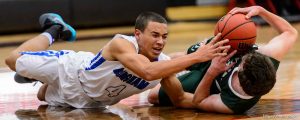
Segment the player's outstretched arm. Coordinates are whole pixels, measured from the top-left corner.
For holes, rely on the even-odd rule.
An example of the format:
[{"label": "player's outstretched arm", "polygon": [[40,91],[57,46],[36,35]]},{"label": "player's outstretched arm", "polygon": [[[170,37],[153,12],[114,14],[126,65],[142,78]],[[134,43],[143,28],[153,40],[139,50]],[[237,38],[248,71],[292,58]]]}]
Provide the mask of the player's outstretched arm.
[{"label": "player's outstretched arm", "polygon": [[227,54],[225,53],[220,52],[226,49],[229,49],[229,46],[222,46],[229,41],[225,40],[217,42],[220,35],[216,37],[215,36],[215,40],[209,44],[203,46],[195,52],[191,54],[185,55],[179,58],[177,58],[170,60],[164,61],[152,62],[147,58],[141,54],[137,54],[133,45],[129,42],[123,39],[115,39],[110,42],[108,46],[106,46],[103,50],[103,54],[107,56],[113,60],[115,60],[119,61],[125,66],[141,77],[146,80],[153,80],[166,77],[171,75],[172,74],[179,72],[192,65],[196,63],[208,61],[217,56],[223,56]]},{"label": "player's outstretched arm", "polygon": [[284,19],[270,12],[259,6],[250,6],[252,7],[242,8],[236,8],[232,9],[229,13],[233,14],[236,13],[242,13],[246,14],[246,18],[250,18],[257,15],[261,17],[271,25],[274,29],[278,31],[279,35],[276,36],[272,39],[266,45],[259,48],[258,51],[261,53],[274,58],[278,60],[281,60],[287,52],[291,49],[293,45],[296,41],[298,36],[298,33],[296,29]]}]

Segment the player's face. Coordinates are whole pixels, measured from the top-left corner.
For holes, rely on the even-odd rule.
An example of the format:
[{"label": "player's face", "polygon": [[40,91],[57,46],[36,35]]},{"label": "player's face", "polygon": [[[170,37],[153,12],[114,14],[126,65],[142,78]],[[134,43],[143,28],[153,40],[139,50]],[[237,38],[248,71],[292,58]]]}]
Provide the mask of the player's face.
[{"label": "player's face", "polygon": [[140,51],[139,52],[139,53],[144,55],[152,61],[156,59],[159,56],[163,49],[166,43],[167,37],[168,36],[167,25],[163,23],[154,22],[150,21],[144,31],[144,32],[137,30],[135,31],[135,35],[137,39]]}]

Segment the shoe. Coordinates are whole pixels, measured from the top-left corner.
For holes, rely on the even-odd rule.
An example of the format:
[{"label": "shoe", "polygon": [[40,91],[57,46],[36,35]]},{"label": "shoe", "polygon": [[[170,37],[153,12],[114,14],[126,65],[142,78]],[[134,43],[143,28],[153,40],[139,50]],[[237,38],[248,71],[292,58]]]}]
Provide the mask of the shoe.
[{"label": "shoe", "polygon": [[37,81],[38,80],[32,79],[30,79],[22,76],[16,73],[14,77],[14,80],[18,83],[32,83]]},{"label": "shoe", "polygon": [[71,26],[64,22],[61,16],[57,14],[53,13],[46,13],[42,15],[41,15],[39,19],[39,22],[42,28],[45,30],[52,26],[53,25],[59,25],[63,28],[62,29],[59,33],[59,38],[57,39],[61,39],[67,41],[75,41],[76,37],[76,33],[75,29],[71,27]]}]

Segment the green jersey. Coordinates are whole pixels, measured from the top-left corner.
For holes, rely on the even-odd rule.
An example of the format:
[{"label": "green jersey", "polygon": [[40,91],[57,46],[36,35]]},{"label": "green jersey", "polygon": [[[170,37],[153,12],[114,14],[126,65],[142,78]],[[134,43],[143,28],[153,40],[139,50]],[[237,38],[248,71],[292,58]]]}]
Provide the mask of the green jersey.
[{"label": "green jersey", "polygon": [[[233,62],[237,63],[231,68],[222,74],[216,77],[212,84],[210,88],[210,94],[220,94],[223,103],[235,113],[242,113],[248,110],[252,107],[258,102],[261,97],[262,96],[243,96],[239,94],[232,89],[231,82],[233,73],[239,65],[241,62],[241,57],[232,57],[228,62],[228,63]],[[178,77],[182,85],[183,89],[185,92],[194,93],[198,85],[202,79],[210,65],[211,61],[195,64],[187,68],[190,72]],[[162,87],[161,87],[159,91],[159,105],[166,106],[170,106],[173,104],[172,103],[168,96],[164,91]],[[194,52],[200,46],[197,44],[195,45],[194,45],[188,49],[188,53]],[[270,57],[269,57],[272,62],[273,63],[276,70],[277,70],[279,65],[279,61],[276,60]]]}]

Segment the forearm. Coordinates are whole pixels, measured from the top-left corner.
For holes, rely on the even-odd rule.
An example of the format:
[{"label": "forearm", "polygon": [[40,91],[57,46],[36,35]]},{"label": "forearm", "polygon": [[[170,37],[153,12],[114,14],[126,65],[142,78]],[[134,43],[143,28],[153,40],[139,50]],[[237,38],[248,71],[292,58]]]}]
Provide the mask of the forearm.
[{"label": "forearm", "polygon": [[196,56],[192,54],[188,54],[171,60],[155,62],[150,62],[152,63],[147,64],[143,70],[145,71],[144,74],[144,75],[148,76],[147,79],[150,80],[154,80],[160,78],[169,76],[171,74],[177,73],[194,64],[200,62],[204,62],[199,60],[199,57]]},{"label": "forearm", "polygon": [[271,39],[266,45],[259,47],[258,52],[271,57],[277,60],[282,60],[283,58],[292,47],[295,43],[297,39],[298,35],[297,30],[290,25],[287,21],[280,17],[264,9],[265,8],[258,7],[258,15],[260,16],[270,24],[273,28],[279,32],[279,35],[276,36]]},{"label": "forearm", "polygon": [[197,104],[201,103],[201,101],[208,97],[210,94],[210,88],[216,76],[217,75],[212,74],[208,71],[207,71],[200,83],[197,88],[194,94],[193,103]]},{"label": "forearm", "polygon": [[225,52],[221,52],[219,51],[224,51],[229,49],[230,47],[229,45],[225,46],[223,46],[224,44],[228,42],[228,39],[217,42],[218,38],[220,38],[221,34],[220,33],[216,35],[211,42],[198,48],[195,52],[173,59],[162,64],[163,63],[156,62],[158,63],[153,63],[152,66],[149,67],[145,70],[149,71],[150,75],[152,74],[150,73],[156,73],[151,75],[155,76],[156,77],[154,78],[162,76],[164,77],[169,75],[170,74],[179,72],[192,65],[196,63],[204,62],[213,59],[214,57],[221,56],[225,56],[228,54]]},{"label": "forearm", "polygon": [[291,26],[287,21],[280,17],[268,11],[261,7],[260,8],[259,16],[263,18],[266,21],[280,33],[287,32],[287,31],[290,32],[297,32],[296,29]]},{"label": "forearm", "polygon": [[172,102],[174,106],[182,108],[195,108],[194,104],[192,103],[193,95],[193,94],[185,92],[182,87],[181,83],[175,75],[172,75],[172,76],[165,78],[161,81],[161,86],[169,97]]}]

